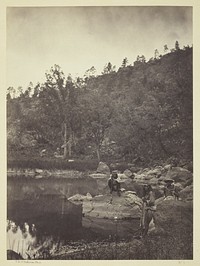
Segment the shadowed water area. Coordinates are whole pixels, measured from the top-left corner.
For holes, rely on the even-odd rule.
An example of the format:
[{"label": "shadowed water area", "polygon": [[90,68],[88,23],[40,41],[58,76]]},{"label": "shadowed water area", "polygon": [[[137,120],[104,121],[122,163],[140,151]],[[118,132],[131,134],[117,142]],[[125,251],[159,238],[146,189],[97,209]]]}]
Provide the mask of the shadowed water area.
[{"label": "shadowed water area", "polygon": [[97,180],[90,178],[82,178],[78,179],[57,177],[48,177],[40,178],[24,176],[9,176],[7,182],[7,219],[10,220],[15,221],[16,224],[21,225],[25,222],[36,225],[38,236],[52,235],[66,240],[72,240],[89,239],[94,240],[99,239],[106,239],[110,236],[118,235],[121,238],[126,238],[132,235],[139,227],[139,220],[117,221],[117,222],[111,219],[101,219],[95,218],[91,219],[87,217],[82,217],[82,207],[81,203],[77,205],[70,202],[66,199],[76,194],[80,194],[85,195],[89,192],[93,196],[100,194],[105,189],[107,181],[105,179],[105,184],[99,188],[99,184]]}]

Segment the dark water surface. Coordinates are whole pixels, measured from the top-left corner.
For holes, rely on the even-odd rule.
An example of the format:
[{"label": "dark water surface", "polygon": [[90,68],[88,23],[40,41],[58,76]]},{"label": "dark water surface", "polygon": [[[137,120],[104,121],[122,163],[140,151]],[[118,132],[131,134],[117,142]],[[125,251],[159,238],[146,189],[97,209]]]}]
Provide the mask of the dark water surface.
[{"label": "dark water surface", "polygon": [[100,194],[106,187],[106,181],[100,188],[97,180],[90,178],[82,178],[78,179],[55,177],[38,178],[25,176],[8,176],[7,183],[7,216],[8,220],[12,220],[21,225],[25,222],[36,225],[38,234],[42,236],[47,235],[53,235],[66,239],[88,239],[107,238],[116,234],[121,238],[128,237],[138,230],[139,226],[139,220],[123,221],[114,221],[106,219],[93,219],[82,217],[82,205],[76,205],[68,201],[67,198],[78,193],[85,195],[89,192],[94,196]]}]

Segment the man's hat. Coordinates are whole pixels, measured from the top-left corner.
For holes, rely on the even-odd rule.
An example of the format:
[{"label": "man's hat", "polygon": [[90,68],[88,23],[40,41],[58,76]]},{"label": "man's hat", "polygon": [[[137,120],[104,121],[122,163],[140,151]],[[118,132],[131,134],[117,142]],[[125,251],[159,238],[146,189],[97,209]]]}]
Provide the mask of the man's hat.
[{"label": "man's hat", "polygon": [[175,181],[173,179],[169,178],[168,178],[163,181],[166,183],[173,183]]},{"label": "man's hat", "polygon": [[119,172],[117,170],[113,170],[112,173],[113,174],[117,174]]}]

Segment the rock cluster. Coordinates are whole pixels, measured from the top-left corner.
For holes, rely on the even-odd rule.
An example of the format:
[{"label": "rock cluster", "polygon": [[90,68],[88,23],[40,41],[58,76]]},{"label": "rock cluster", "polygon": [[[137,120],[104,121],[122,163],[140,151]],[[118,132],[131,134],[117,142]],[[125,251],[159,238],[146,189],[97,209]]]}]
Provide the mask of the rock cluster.
[{"label": "rock cluster", "polygon": [[[135,169],[131,166],[123,172],[118,171],[118,177],[120,181],[122,187],[126,190],[132,190],[137,192],[137,195],[142,196],[141,185],[145,183],[151,185],[155,191],[157,199],[163,195],[163,189],[165,185],[165,179],[173,179],[177,188],[180,193],[180,197],[184,200],[193,200],[193,174],[187,169],[183,167],[175,166],[167,164],[163,166],[156,166],[153,168],[149,168],[141,169],[136,172],[131,171]],[[100,179],[105,179],[105,186],[107,185],[106,180],[110,173],[109,166],[101,162],[98,167],[97,171],[98,173],[89,175],[93,178]],[[116,166],[117,168],[117,163]]]}]

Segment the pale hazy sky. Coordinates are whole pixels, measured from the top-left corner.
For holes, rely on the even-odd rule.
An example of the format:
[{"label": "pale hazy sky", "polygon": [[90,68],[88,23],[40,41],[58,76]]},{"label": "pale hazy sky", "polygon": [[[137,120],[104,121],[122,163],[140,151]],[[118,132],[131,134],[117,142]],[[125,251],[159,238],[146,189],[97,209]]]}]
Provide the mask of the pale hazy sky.
[{"label": "pale hazy sky", "polygon": [[10,86],[26,88],[31,80],[34,84],[45,81],[45,72],[51,68],[54,64],[60,65],[67,77],[70,72],[73,76],[78,75],[82,76],[86,70],[94,66],[100,74],[105,64],[110,62],[118,68],[121,64],[124,57],[128,58],[129,63],[133,63],[136,59],[137,55],[144,55],[148,59],[154,55],[154,50],[158,49],[161,54],[163,53],[163,47],[166,43],[169,49],[174,48],[175,41],[178,40],[181,47],[188,44],[192,44],[192,7],[128,7],[34,7],[28,7],[20,8],[11,7],[7,8],[7,87]]}]

